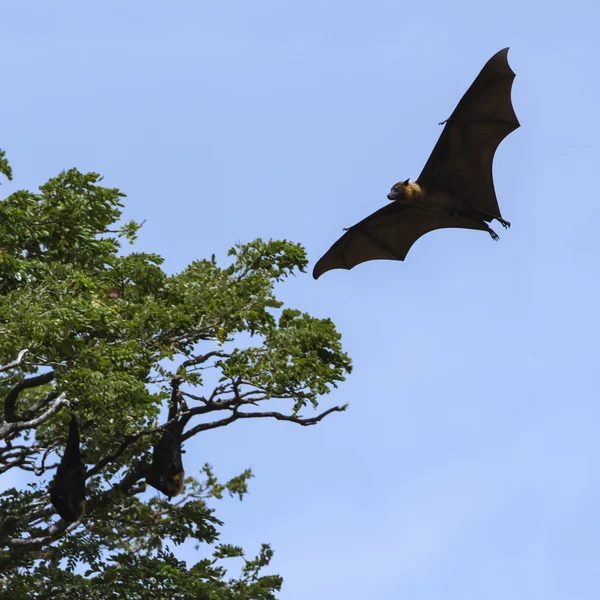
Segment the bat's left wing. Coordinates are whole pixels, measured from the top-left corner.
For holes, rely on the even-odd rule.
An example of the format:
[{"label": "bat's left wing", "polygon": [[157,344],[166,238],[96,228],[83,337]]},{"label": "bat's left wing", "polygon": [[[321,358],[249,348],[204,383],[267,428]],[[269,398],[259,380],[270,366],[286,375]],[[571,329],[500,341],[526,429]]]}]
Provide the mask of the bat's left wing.
[{"label": "bat's left wing", "polygon": [[403,261],[413,244],[422,236],[431,231],[446,228],[461,228],[488,231],[490,230],[484,222],[466,217],[459,218],[437,210],[430,211],[423,207],[412,205],[404,205],[397,202],[391,202],[362,221],[348,229],[344,235],[334,244],[316,264],[312,275],[316,279],[326,272],[335,269],[350,269],[363,262],[382,259]]},{"label": "bat's left wing", "polygon": [[470,208],[481,212],[485,220],[501,217],[492,179],[492,165],[495,152],[502,140],[520,126],[512,105],[511,90],[515,75],[507,61],[508,48],[504,48],[490,59],[462,98],[452,114],[447,120],[443,131],[433,151],[417,181],[428,193],[442,191],[463,202]]}]

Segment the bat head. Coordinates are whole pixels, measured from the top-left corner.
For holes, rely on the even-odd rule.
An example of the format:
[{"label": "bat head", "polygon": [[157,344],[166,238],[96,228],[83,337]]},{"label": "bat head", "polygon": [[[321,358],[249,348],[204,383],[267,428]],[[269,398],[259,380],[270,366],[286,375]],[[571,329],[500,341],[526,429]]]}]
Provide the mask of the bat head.
[{"label": "bat head", "polygon": [[168,480],[165,485],[166,493],[170,498],[177,495],[182,491],[184,483],[184,471],[180,471],[179,473],[173,474],[169,476]]},{"label": "bat head", "polygon": [[398,182],[393,185],[387,197],[391,201],[395,200],[400,201],[406,198],[407,195],[406,190],[410,183],[409,179],[405,180],[407,181],[402,182]]}]

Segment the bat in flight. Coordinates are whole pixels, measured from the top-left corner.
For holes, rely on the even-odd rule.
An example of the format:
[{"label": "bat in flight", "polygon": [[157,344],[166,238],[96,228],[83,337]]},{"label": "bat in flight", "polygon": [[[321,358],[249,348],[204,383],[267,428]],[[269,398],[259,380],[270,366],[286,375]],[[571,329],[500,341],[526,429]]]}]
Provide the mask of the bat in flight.
[{"label": "bat in flight", "polygon": [[[182,491],[185,476],[182,460],[182,437],[184,428],[189,418],[183,418],[174,421],[167,426],[161,438],[153,448],[153,460],[146,474],[147,483],[170,498],[177,495]],[[169,409],[168,422],[176,418],[178,407],[178,386],[174,384]]]},{"label": "bat in flight", "polygon": [[492,174],[492,165],[495,152],[501,141],[520,126],[511,102],[511,89],[515,75],[507,61],[508,47],[497,53],[488,61],[447,120],[439,139],[421,174],[416,181],[405,180],[394,185],[387,197],[391,202],[347,230],[315,265],[312,276],[316,279],[329,270],[348,269],[366,261],[382,259],[403,261],[413,244],[426,233],[442,228],[460,228],[487,231],[495,241],[499,237],[487,224],[496,218],[506,229],[511,224],[502,218],[495,193]]},{"label": "bat in flight", "polygon": [[81,457],[79,429],[74,415],[70,422],[67,442],[64,454],[58,467],[50,491],[51,501],[55,509],[65,522],[74,522],[80,520],[85,512],[86,499],[85,474],[85,467]]}]

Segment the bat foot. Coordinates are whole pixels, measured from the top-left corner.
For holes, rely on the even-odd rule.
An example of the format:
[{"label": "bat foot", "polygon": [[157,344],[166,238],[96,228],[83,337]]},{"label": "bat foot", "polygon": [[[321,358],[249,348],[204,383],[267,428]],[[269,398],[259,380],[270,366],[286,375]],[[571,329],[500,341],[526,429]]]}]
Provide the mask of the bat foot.
[{"label": "bat foot", "polygon": [[498,241],[500,239],[498,235],[490,228],[489,227],[488,232],[494,241]]},{"label": "bat foot", "polygon": [[497,218],[497,219],[504,228],[507,229],[511,227],[511,223],[501,218]]}]

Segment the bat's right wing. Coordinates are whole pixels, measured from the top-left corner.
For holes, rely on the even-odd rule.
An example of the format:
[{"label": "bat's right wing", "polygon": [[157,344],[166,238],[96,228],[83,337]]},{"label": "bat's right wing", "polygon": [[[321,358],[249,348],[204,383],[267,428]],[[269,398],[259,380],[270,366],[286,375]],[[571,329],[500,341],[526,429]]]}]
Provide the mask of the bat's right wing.
[{"label": "bat's right wing", "polygon": [[336,241],[314,267],[313,276],[316,280],[325,272],[335,269],[344,269],[348,270],[361,263],[372,260],[404,260],[413,244],[422,236],[431,231],[446,228],[461,228],[488,231],[489,229],[486,224],[475,219],[451,216],[441,211],[433,211],[414,205],[404,205],[397,202],[391,202],[362,221],[348,229],[340,239]]},{"label": "bat's right wing", "polygon": [[462,98],[449,118],[433,151],[417,181],[429,192],[442,191],[466,203],[472,208],[481,211],[491,217],[501,217],[493,183],[492,166],[494,155],[501,141],[520,126],[511,102],[511,90],[515,75],[507,62],[508,47],[500,51],[490,59]]}]

